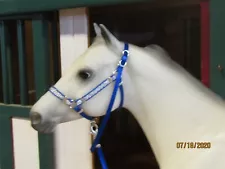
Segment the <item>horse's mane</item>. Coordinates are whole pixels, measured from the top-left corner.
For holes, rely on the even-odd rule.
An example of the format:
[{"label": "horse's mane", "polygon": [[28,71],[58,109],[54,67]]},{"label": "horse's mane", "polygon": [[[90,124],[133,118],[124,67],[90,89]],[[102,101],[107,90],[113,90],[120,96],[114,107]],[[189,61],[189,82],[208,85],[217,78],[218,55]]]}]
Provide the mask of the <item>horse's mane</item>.
[{"label": "horse's mane", "polygon": [[164,49],[157,45],[149,45],[143,48],[144,53],[150,57],[152,57],[160,63],[163,64],[163,67],[167,67],[169,69],[167,70],[172,70],[172,72],[176,74],[177,78],[184,79],[182,80],[187,82],[185,83],[189,83],[192,87],[194,85],[197,90],[207,97],[208,96],[218,101],[223,101],[220,103],[224,104],[224,101],[220,99],[220,96],[218,100],[218,95],[217,95],[202,84],[199,79],[197,79],[184,68],[181,65],[174,61]]}]

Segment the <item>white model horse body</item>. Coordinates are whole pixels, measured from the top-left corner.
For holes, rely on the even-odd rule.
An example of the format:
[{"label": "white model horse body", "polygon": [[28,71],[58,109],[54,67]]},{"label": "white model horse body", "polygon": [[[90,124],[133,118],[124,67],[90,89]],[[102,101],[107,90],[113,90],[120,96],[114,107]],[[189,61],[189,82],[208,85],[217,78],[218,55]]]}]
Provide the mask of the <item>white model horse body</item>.
[{"label": "white model horse body", "polygon": [[[208,89],[186,71],[180,66],[171,60],[163,49],[157,46],[149,46],[145,48],[141,48],[130,44],[129,47],[130,54],[123,75],[124,97],[125,95],[124,105],[134,116],[137,120],[142,128],[152,148],[161,169],[225,169],[225,104],[223,100]],[[72,67],[68,69],[67,73],[57,82],[55,86],[70,98],[79,98],[88,92],[111,74],[121,56],[121,52],[123,49],[123,43],[119,41],[101,24],[99,28],[95,23],[95,29],[97,36],[94,42],[88,50],[73,63]],[[31,118],[32,125],[36,130],[44,132],[51,132],[57,124],[81,118],[80,116],[47,91],[31,109]],[[88,115],[93,116],[100,116],[104,115],[106,109],[113,89],[113,84],[105,89],[89,101],[84,104],[83,108]],[[211,148],[184,148],[180,149],[176,148],[177,142],[211,142]],[[77,73],[81,70],[87,70],[90,76],[89,80],[81,80]],[[120,97],[118,93],[114,109],[118,107]],[[38,114],[40,118],[32,117],[34,114]]]}]

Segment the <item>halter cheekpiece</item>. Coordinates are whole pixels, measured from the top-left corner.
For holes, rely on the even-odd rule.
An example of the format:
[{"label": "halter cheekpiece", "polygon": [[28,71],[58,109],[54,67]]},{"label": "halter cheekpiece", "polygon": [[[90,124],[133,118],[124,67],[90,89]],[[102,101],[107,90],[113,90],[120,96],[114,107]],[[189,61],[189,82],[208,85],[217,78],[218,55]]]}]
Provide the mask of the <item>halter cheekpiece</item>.
[{"label": "halter cheekpiece", "polygon": [[[99,144],[101,136],[102,136],[104,129],[109,119],[116,96],[118,89],[120,90],[120,103],[119,107],[123,107],[124,95],[122,81],[122,74],[123,70],[127,63],[127,61],[129,54],[129,47],[128,43],[124,43],[124,50],[122,51],[122,55],[121,59],[118,64],[116,69],[112,74],[93,89],[89,92],[80,98],[75,100],[70,98],[69,98],[57,89],[56,87],[52,86],[49,90],[49,92],[53,94],[56,97],[61,100],[68,106],[83,117],[89,120],[91,125],[90,130],[91,134],[94,136],[94,140],[91,147],[91,152],[92,152],[96,151],[99,157],[99,159],[103,169],[108,169],[101,147],[101,144]],[[113,83],[114,81],[114,87],[108,107],[105,115],[101,123],[100,128],[98,128],[98,126],[95,120],[95,118],[90,116],[86,114],[82,108],[82,104],[83,104],[92,98],[96,95],[101,91],[106,88],[109,84]]]}]

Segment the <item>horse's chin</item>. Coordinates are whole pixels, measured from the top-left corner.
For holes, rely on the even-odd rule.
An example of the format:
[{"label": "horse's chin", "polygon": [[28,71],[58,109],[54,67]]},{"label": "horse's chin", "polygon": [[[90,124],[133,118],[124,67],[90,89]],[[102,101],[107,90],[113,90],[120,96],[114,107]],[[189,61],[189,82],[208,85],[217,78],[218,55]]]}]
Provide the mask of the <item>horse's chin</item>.
[{"label": "horse's chin", "polygon": [[33,126],[31,125],[33,129],[39,132],[40,133],[46,134],[50,134],[54,132],[56,128],[57,124],[55,123],[46,123],[41,125],[35,126]]}]

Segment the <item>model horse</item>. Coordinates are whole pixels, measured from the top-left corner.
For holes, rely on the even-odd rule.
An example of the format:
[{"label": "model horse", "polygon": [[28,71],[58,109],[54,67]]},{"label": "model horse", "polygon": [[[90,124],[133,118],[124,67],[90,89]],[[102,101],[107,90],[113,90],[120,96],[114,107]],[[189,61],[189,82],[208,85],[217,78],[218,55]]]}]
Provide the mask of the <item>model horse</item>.
[{"label": "model horse", "polygon": [[[196,79],[183,68],[172,60],[163,49],[155,45],[144,48],[129,44],[129,49],[124,47],[124,43],[120,41],[110,33],[108,29],[103,25],[94,24],[95,31],[97,35],[92,45],[77,59],[67,71],[51,89],[47,92],[33,105],[30,115],[32,127],[38,131],[48,133],[53,132],[56,125],[65,122],[79,119],[83,117],[95,117],[104,116],[114,88],[115,78],[107,81],[109,85],[100,91],[93,97],[86,95],[86,101],[82,106],[82,110],[73,108],[81,103],[71,106],[73,101],[63,98],[83,98],[83,96],[101,83],[105,79],[111,75],[115,71],[123,53],[128,55],[126,64],[119,64],[123,69],[122,80],[118,86],[123,85],[123,96],[118,91],[115,96],[115,101],[111,109],[114,110],[120,105],[120,99],[124,98],[123,107],[127,108],[134,116],[143,130],[150,144],[161,169],[225,169],[225,104],[222,98],[218,96]],[[82,115],[83,111],[87,113]]]}]

